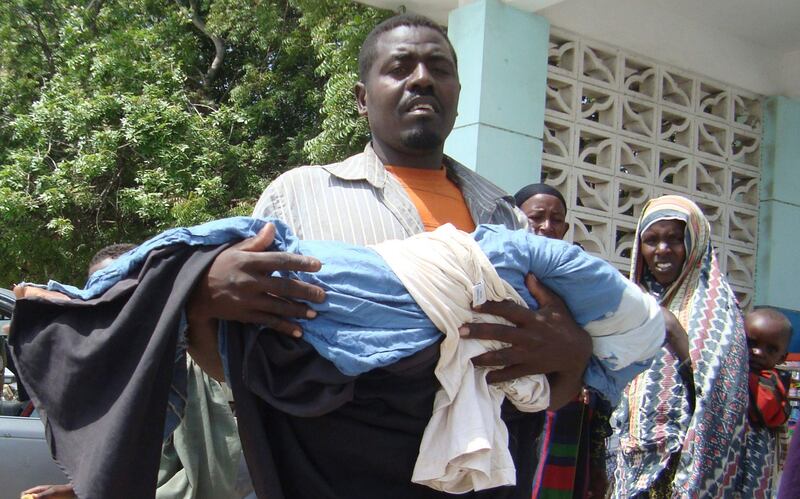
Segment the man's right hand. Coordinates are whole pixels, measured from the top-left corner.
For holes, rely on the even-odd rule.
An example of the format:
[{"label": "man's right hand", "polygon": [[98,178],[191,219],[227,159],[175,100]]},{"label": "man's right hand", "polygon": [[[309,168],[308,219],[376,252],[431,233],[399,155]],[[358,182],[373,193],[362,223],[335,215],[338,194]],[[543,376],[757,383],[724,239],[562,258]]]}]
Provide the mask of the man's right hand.
[{"label": "man's right hand", "polygon": [[321,303],[325,298],[324,290],[316,286],[296,280],[270,276],[276,270],[314,272],[321,268],[321,262],[316,258],[289,253],[264,251],[274,242],[275,224],[268,224],[256,235],[230,247],[219,254],[195,287],[187,307],[189,326],[189,352],[202,368],[214,377],[220,380],[221,366],[216,348],[217,320],[228,320],[246,323],[261,324],[281,333],[297,337],[301,335],[301,327],[289,319],[296,318],[313,318],[317,313],[308,306],[293,300],[303,300],[314,303]]}]

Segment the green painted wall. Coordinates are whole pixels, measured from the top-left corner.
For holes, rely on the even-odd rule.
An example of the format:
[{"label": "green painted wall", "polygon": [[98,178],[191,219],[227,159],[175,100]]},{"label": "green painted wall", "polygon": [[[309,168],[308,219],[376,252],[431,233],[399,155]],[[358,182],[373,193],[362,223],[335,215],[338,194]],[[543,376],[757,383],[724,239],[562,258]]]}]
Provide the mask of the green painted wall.
[{"label": "green painted wall", "polygon": [[[450,13],[448,32],[458,54],[462,89],[456,125],[446,144],[446,152],[511,193],[527,183],[539,181],[541,174],[542,131],[544,119],[549,24],[546,19],[514,8],[495,0],[484,0],[468,4]],[[759,236],[755,284],[755,304],[779,307],[790,314],[800,314],[800,288],[797,284],[800,273],[800,259],[797,255],[800,248],[800,101],[778,96],[765,100],[759,223]]]},{"label": "green painted wall", "polygon": [[[758,243],[755,286],[755,304],[779,307],[791,314],[800,312],[800,289],[798,285],[800,273],[800,182],[800,101],[778,96],[766,98],[764,109],[764,134],[762,144],[762,169],[760,191]],[[795,338],[800,340],[800,334],[796,330]]]},{"label": "green painted wall", "polygon": [[541,157],[545,102],[549,25],[546,19],[506,5],[497,0],[482,0],[450,12],[448,34],[457,52],[462,89],[455,128],[446,142],[445,152],[512,193],[525,184],[539,181],[541,174]]}]

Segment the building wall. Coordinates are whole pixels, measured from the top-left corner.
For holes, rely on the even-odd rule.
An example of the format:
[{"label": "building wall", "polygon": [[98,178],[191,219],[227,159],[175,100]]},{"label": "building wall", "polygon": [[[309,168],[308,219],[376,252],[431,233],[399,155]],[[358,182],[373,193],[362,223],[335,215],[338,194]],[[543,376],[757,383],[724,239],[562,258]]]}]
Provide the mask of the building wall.
[{"label": "building wall", "polygon": [[542,171],[544,180],[560,190],[568,201],[569,217],[572,225],[570,238],[622,269],[628,268],[637,219],[648,199],[665,194],[678,194],[691,198],[703,209],[712,227],[712,237],[721,265],[744,307],[750,304],[753,292],[758,216],[758,195],[762,117],[760,96],[692,72],[553,27],[550,36]]},{"label": "building wall", "polygon": [[[446,151],[510,191],[541,179],[561,190],[567,200],[571,228],[567,238],[581,243],[589,251],[610,261],[622,270],[627,269],[637,219],[646,200],[665,193],[680,193],[696,200],[708,215],[721,262],[745,307],[750,304],[753,292],[758,215],[759,149],[761,137],[761,109],[759,96],[672,66],[558,29],[549,31],[546,59],[540,55],[547,23],[535,23],[534,17],[493,0],[467,5],[450,16],[449,33],[459,53],[463,91],[456,128]],[[544,111],[538,93],[544,86]]]},{"label": "building wall", "polygon": [[[721,250],[722,261],[745,306],[752,304],[778,306],[790,314],[800,309],[800,295],[792,284],[797,267],[793,253],[800,240],[800,103],[789,98],[769,98],[764,106],[760,96],[742,88],[774,88],[776,58],[726,37],[682,38],[684,19],[668,16],[661,21],[674,32],[676,45],[689,44],[695,52],[716,52],[721,65],[701,67],[702,73],[690,69],[702,59],[687,49],[680,60],[661,60],[638,55],[630,47],[649,47],[641,31],[663,29],[646,23],[631,30],[640,36],[619,33],[620,47],[554,28],[547,47],[550,65],[540,59],[542,31],[550,32],[545,18],[535,19],[496,0],[483,0],[451,12],[449,29],[460,58],[463,91],[458,124],[446,150],[511,192],[522,185],[543,178],[562,189],[572,203],[573,227],[570,236],[622,268],[626,267],[636,218],[647,197],[675,191],[696,199],[706,211],[714,227],[714,242]],[[552,20],[569,18],[571,23],[591,33],[615,33],[630,26],[623,18],[617,27],[606,24],[597,2],[565,2],[543,12]],[[523,79],[503,70],[503,64],[518,64],[527,50],[530,70]],[[508,132],[541,141],[541,149],[532,151],[529,144],[517,149]],[[531,127],[506,127],[523,119],[539,119],[545,125],[540,137]],[[629,22],[659,16],[643,15],[632,1]],[[546,82],[545,106],[531,105],[541,99],[530,91],[541,87]],[[762,113],[769,149],[761,155]],[[569,4],[586,6],[579,16],[569,15]],[[780,71],[786,79],[793,79],[791,62]],[[554,61],[554,56],[573,61],[572,69]],[[490,43],[500,27],[504,44]],[[573,41],[572,54],[558,53]],[[503,24],[517,17],[525,22]],[[758,82],[758,72],[770,80]]]},{"label": "building wall", "polygon": [[798,253],[800,246],[800,101],[778,96],[766,99],[764,107],[764,137],[762,149],[763,177],[760,199],[759,247],[756,280],[756,305],[767,305],[781,308],[790,318],[796,327],[792,348],[792,352],[800,352],[800,288],[797,283],[800,272]]},{"label": "building wall", "polygon": [[[511,8],[497,0],[482,0],[450,13],[449,30],[458,54],[463,89],[459,120],[445,150],[512,193],[522,185],[542,179],[562,190],[570,204],[571,238],[623,270],[627,267],[637,218],[646,199],[674,191],[698,201],[712,224],[712,237],[722,264],[744,307],[763,305],[779,307],[796,323],[800,323],[800,293],[796,284],[798,272],[796,248],[800,247],[800,102],[787,97],[763,97],[744,89],[780,89],[774,74],[795,85],[800,54],[790,53],[782,58],[710,30],[701,39],[682,17],[640,12],[635,0],[621,0],[630,4],[629,15],[610,24],[600,2],[581,0],[565,2],[543,11],[551,21],[563,20],[581,34],[549,27],[546,19]],[[647,45],[664,29],[672,31],[674,47],[663,48],[666,61],[651,57],[660,48]],[[588,37],[599,33],[619,41],[616,45],[592,40]],[[543,34],[548,37],[547,61],[541,60]],[[528,71],[509,71],[509,66],[527,63]],[[644,48],[650,56],[640,56],[631,47]],[[536,92],[545,87],[544,107]],[[800,332],[795,335],[795,351],[800,351]],[[720,64],[708,65],[710,51]],[[541,134],[530,120],[544,124]],[[569,10],[580,5],[579,14]],[[678,60],[668,54],[682,53]]]},{"label": "building wall", "polygon": [[[692,17],[693,11],[705,8],[701,2],[691,1],[644,2],[640,0],[566,0],[538,12],[553,25],[578,33],[585,37],[612,44],[668,64],[765,95],[778,94],[800,97],[800,80],[787,79],[783,75],[785,65],[780,50],[757,43],[737,34],[735,30],[723,31],[700,21],[704,16]],[[720,16],[730,16],[740,24],[747,24],[738,20],[734,6],[727,12],[720,12]]]},{"label": "building wall", "polygon": [[537,175],[541,161],[545,84],[540,69],[546,64],[548,41],[548,22],[539,16],[521,11],[495,0],[474,2],[451,13],[448,34],[458,53],[459,71],[462,87],[457,118],[454,129],[447,141],[445,152],[489,178],[505,190],[512,192],[530,179],[531,174]]}]

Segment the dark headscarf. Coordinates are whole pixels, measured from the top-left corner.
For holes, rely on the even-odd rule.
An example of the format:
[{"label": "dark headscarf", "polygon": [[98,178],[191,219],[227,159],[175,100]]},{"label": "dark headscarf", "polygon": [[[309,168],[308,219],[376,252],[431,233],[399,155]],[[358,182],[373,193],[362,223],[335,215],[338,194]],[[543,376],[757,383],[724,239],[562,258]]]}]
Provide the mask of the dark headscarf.
[{"label": "dark headscarf", "polygon": [[539,194],[544,194],[554,196],[561,202],[564,207],[565,213],[567,212],[567,204],[562,194],[558,190],[551,186],[543,183],[536,183],[534,184],[530,184],[520,189],[514,196],[516,206],[519,207],[532,196]]}]

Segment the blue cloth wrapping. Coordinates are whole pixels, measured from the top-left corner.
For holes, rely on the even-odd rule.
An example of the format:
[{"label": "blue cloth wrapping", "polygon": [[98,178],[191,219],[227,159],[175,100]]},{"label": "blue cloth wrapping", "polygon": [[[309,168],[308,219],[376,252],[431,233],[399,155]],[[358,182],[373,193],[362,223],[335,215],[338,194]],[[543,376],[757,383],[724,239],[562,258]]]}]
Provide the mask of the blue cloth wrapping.
[{"label": "blue cloth wrapping", "polygon": [[[200,245],[220,245],[253,236],[268,222],[276,224],[275,242],[269,249],[313,256],[322,261],[322,269],[315,273],[281,272],[283,276],[301,280],[321,287],[327,292],[327,300],[322,304],[309,304],[319,313],[316,319],[301,322],[305,339],[324,357],[330,360],[345,374],[355,375],[395,362],[439,341],[440,333],[415,302],[382,258],[372,249],[338,242],[299,240],[281,220],[237,217],[210,222],[193,227],[171,229],[151,239],[117,259],[112,264],[92,275],[83,290],[51,281],[47,288],[78,298],[87,299],[97,296],[140,267],[151,250],[175,244]],[[564,299],[576,321],[582,325],[612,313],[618,308],[625,285],[624,278],[610,265],[573,245],[535,235],[523,230],[512,231],[502,226],[482,225],[472,234],[501,277],[510,283],[534,310],[539,307],[524,285],[524,277],[529,272]],[[629,380],[648,366],[635,364],[616,371],[600,359],[592,358],[585,375],[585,383],[614,403]]]}]

